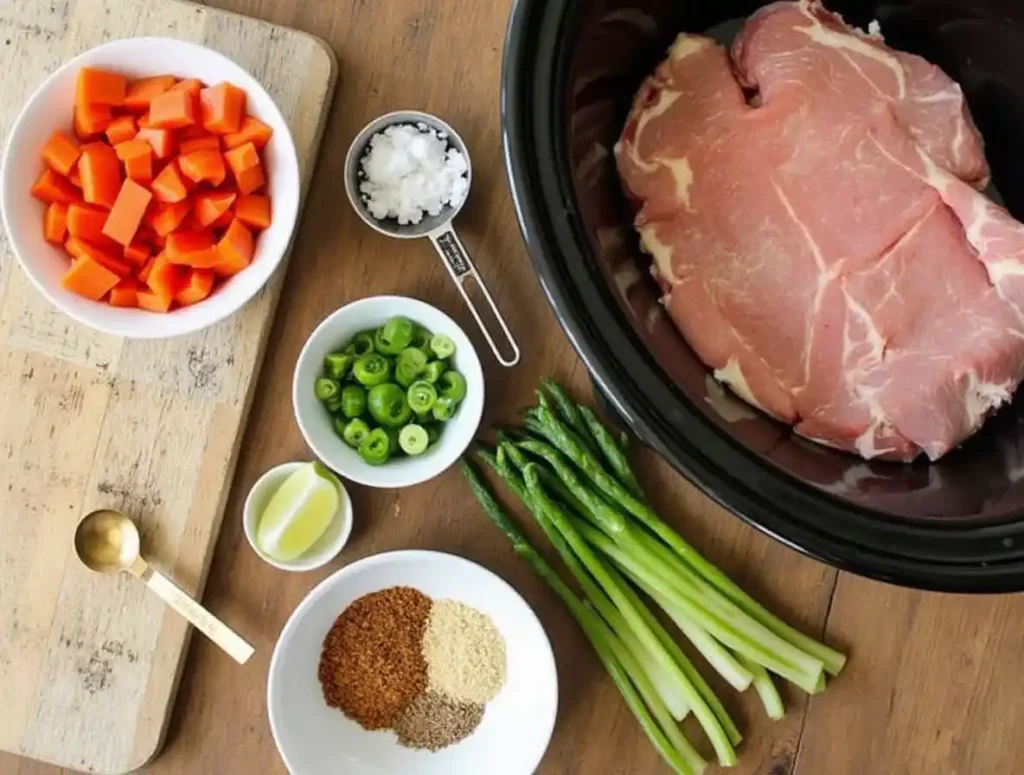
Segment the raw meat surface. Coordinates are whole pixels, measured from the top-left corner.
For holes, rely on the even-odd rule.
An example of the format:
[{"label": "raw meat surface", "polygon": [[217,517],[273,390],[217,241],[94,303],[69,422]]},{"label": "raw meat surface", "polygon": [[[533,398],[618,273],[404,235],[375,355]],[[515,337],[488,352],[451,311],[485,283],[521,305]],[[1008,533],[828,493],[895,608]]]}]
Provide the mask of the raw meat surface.
[{"label": "raw meat surface", "polygon": [[1024,372],[1024,227],[977,191],[989,180],[983,148],[957,84],[920,57],[888,49],[879,37],[852,30],[813,0],[768,5],[749,19],[729,52],[707,37],[682,34],[665,60],[640,89],[615,154],[626,194],[639,205],[635,225],[665,294],[663,302],[682,334],[719,379],[745,400],[821,443],[870,457],[910,460],[922,452],[936,460],[980,427],[988,413],[1011,397]]}]

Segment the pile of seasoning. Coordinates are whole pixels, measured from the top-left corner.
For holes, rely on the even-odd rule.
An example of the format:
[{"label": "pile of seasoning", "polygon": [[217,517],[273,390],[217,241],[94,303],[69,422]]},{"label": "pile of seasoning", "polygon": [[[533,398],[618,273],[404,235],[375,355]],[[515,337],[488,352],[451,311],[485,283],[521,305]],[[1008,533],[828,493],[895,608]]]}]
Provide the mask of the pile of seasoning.
[{"label": "pile of seasoning", "polygon": [[480,725],[486,704],[495,698],[506,681],[506,643],[488,615],[453,599],[434,601],[413,587],[392,587],[360,597],[341,613],[324,639],[318,673],[325,701],[368,730],[392,729],[405,747],[436,751],[467,738]]}]

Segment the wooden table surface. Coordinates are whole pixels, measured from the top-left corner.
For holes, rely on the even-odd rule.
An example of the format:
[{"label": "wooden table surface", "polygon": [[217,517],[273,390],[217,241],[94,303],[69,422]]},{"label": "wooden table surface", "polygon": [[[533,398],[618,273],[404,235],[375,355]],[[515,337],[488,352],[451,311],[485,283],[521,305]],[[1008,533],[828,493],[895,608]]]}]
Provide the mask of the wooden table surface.
[{"label": "wooden table surface", "polygon": [[[200,636],[193,639],[165,750],[145,771],[154,775],[283,773],[265,714],[266,671],[276,637],[291,611],[314,584],[343,564],[372,553],[402,548],[427,548],[456,552],[480,562],[507,578],[535,608],[551,636],[559,670],[561,702],[555,735],[540,773],[576,775],[666,772],[570,618],[510,551],[503,537],[483,518],[456,471],[404,492],[352,488],[356,517],[355,534],[341,558],[319,573],[287,574],[264,565],[245,544],[240,515],[245,493],[258,476],[276,463],[309,456],[292,416],[290,390],[293,365],[305,338],[325,315],[351,300],[383,292],[419,296],[450,312],[475,338],[487,369],[488,420],[512,419],[516,408],[530,401],[539,376],[554,375],[583,393],[587,376],[544,300],[519,235],[502,167],[499,108],[500,61],[510,0],[316,0],[215,0],[214,5],[305,30],[326,39],[339,57],[339,84],[263,368],[205,595],[206,605],[238,626],[258,647],[253,661],[241,670]],[[849,666],[825,693],[811,700],[787,691],[787,718],[777,724],[766,720],[755,700],[722,691],[746,736],[735,773],[822,775],[990,773],[1005,775],[1024,771],[1024,703],[1017,685],[1024,665],[1024,596],[961,597],[902,590],[834,571],[773,542],[713,505],[654,455],[640,451],[640,469],[658,507],[710,558],[780,615],[849,652]],[[397,244],[359,223],[345,199],[340,178],[346,147],[357,129],[374,116],[398,108],[426,109],[444,117],[461,131],[473,154],[475,187],[458,227],[524,347],[524,361],[512,371],[495,365],[427,242]],[[57,772],[50,766],[2,755],[0,771],[8,775],[42,775]]]}]

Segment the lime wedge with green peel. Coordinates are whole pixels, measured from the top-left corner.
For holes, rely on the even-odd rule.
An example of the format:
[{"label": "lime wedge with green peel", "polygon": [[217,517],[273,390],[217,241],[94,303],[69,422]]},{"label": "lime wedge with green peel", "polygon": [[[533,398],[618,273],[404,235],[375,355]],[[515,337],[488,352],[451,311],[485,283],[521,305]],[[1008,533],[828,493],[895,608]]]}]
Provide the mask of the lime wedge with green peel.
[{"label": "lime wedge with green peel", "polygon": [[257,545],[274,560],[285,562],[296,559],[312,547],[323,534],[339,509],[340,499],[338,482],[333,473],[318,462],[303,465],[289,476],[273,494],[263,511],[257,529]]}]

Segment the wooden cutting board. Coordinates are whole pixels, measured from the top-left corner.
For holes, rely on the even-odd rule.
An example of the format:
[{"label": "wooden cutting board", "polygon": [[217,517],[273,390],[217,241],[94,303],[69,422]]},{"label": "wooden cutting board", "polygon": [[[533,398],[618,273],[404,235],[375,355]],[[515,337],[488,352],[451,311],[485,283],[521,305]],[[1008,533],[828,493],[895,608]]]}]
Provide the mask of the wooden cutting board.
[{"label": "wooden cutting board", "polygon": [[[71,550],[74,525],[86,511],[106,506],[122,509],[138,518],[148,558],[195,595],[201,592],[219,528],[251,395],[281,287],[283,266],[259,296],[231,319],[196,335],[160,342],[131,341],[92,332],[58,313],[33,288],[17,266],[0,229],[0,749],[83,770],[118,774],[141,766],[159,750],[190,635],[187,624],[133,578],[93,575],[79,566]],[[37,85],[66,59],[111,39],[143,35],[173,36],[207,45],[229,56],[261,81],[289,121],[307,190],[335,82],[335,58],[323,41],[301,32],[177,0],[11,0],[0,4],[0,136],[7,137],[18,110]],[[251,664],[236,667],[239,681],[264,682]],[[228,622],[245,634],[245,621]]]}]

